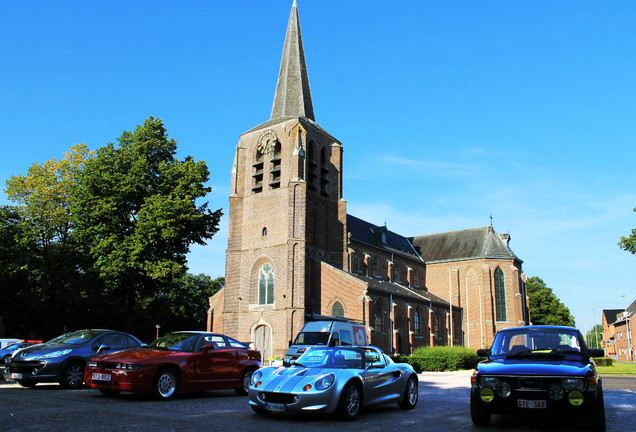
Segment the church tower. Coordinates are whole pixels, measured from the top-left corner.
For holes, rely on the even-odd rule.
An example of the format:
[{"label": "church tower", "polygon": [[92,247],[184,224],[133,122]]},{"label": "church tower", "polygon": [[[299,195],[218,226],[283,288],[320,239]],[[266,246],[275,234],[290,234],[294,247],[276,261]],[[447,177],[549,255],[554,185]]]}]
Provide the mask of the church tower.
[{"label": "church tower", "polygon": [[240,340],[253,340],[265,358],[284,354],[289,342],[304,325],[306,313],[320,313],[321,292],[320,261],[341,268],[346,265],[346,203],[342,198],[342,147],[340,142],[320,127],[315,120],[303,47],[297,6],[294,0],[289,19],[270,120],[240,135],[232,170],[229,221],[229,236],[226,260],[226,280],[223,303],[223,332]]}]

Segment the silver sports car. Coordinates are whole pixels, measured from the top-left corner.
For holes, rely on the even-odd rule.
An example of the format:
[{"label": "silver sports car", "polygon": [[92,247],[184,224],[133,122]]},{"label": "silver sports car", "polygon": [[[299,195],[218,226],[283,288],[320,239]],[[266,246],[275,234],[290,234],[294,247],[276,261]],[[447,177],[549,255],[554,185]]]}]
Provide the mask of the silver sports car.
[{"label": "silver sports car", "polygon": [[249,402],[253,410],[259,413],[292,412],[336,413],[344,420],[352,420],[356,418],[361,408],[379,404],[396,403],[403,409],[412,409],[416,406],[418,398],[418,378],[411,366],[406,364],[396,364],[378,348],[370,347],[339,346],[311,348],[289,367],[265,367],[254,372],[249,390]]}]

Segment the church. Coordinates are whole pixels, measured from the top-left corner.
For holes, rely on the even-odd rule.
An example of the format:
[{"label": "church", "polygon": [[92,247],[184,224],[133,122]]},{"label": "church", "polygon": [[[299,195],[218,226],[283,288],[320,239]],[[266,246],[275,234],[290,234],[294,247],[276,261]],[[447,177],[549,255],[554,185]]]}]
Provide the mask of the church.
[{"label": "church", "polygon": [[497,329],[529,324],[528,306],[521,260],[510,250],[510,234],[497,234],[492,226],[435,234],[410,236],[393,232],[387,225],[377,226],[347,213],[347,203],[343,196],[343,144],[318,124],[314,115],[297,5],[294,0],[289,19],[270,119],[240,135],[232,167],[225,287],[209,299],[208,330],[223,333],[244,341],[253,341],[265,359],[283,355],[291,341],[307,321],[320,315],[353,319],[366,325],[370,343],[389,353],[410,354],[418,347],[442,345],[465,346],[475,348],[489,347]]}]

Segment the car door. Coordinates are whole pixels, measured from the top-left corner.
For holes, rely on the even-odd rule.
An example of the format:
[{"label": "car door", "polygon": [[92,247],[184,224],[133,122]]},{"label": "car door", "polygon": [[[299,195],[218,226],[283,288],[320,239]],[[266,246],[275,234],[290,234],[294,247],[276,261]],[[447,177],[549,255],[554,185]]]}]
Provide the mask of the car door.
[{"label": "car door", "polygon": [[[363,378],[364,386],[364,405],[371,405],[381,401],[385,401],[399,397],[398,382],[401,375],[400,371],[388,364],[383,354],[378,354],[377,351],[367,351],[367,353],[372,353],[375,358],[373,362],[368,362]],[[367,359],[370,357],[367,355]]]},{"label": "car door", "polygon": [[237,354],[236,349],[231,347],[222,335],[206,335],[201,338],[197,345],[197,353],[195,353],[194,368],[196,376],[192,378],[197,384],[193,383],[199,390],[229,389],[238,387],[239,378],[236,373],[235,368]]}]

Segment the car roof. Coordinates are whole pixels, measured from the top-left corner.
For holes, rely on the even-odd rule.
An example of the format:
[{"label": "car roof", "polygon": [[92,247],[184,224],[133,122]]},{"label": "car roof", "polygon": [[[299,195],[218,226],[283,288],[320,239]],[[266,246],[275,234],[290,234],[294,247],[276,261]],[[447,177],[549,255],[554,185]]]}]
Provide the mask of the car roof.
[{"label": "car roof", "polygon": [[574,327],[567,326],[545,325],[532,325],[530,326],[523,326],[500,329],[499,332],[509,331],[528,330],[554,329],[563,330],[578,331],[578,329]]}]

